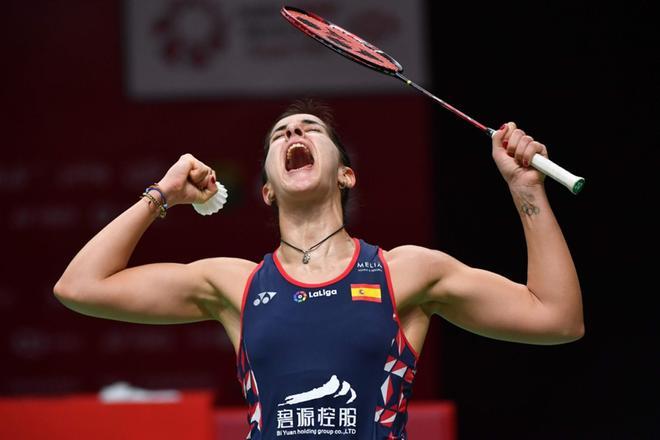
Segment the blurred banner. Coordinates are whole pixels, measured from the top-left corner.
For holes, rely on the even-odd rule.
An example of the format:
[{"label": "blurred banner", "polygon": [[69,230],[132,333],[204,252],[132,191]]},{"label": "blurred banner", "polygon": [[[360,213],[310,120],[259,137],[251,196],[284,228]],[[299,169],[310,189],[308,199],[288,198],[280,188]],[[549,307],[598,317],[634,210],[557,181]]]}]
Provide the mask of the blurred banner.
[{"label": "blurred banner", "polygon": [[[280,16],[281,1],[205,0],[125,0],[125,58],[127,62],[127,92],[131,97],[141,99],[187,96],[281,95],[287,93],[322,92],[341,93],[404,90],[398,82],[370,71],[341,57],[295,29]],[[396,58],[415,79],[423,84],[428,76],[425,59],[425,36],[424,3],[420,0],[413,0],[403,3],[392,0],[365,0],[358,2],[346,0],[306,1],[293,5],[317,14],[365,39]]]}]

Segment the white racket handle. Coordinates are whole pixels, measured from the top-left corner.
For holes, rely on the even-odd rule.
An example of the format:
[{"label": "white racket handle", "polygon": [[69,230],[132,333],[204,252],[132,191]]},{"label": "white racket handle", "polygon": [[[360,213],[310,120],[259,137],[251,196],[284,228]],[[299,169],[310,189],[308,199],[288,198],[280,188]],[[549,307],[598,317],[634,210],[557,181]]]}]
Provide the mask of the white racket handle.
[{"label": "white racket handle", "polygon": [[[535,154],[532,158],[531,163],[533,167],[566,187],[574,194],[578,194],[583,188],[585,181],[583,177],[576,176],[550,160],[539,154]],[[485,130],[491,139],[496,132],[494,129],[486,127]]]},{"label": "white racket handle", "polygon": [[531,164],[533,167],[566,187],[574,194],[578,194],[583,187],[585,180],[584,178],[577,176],[571,173],[540,154],[536,154],[532,157]]}]

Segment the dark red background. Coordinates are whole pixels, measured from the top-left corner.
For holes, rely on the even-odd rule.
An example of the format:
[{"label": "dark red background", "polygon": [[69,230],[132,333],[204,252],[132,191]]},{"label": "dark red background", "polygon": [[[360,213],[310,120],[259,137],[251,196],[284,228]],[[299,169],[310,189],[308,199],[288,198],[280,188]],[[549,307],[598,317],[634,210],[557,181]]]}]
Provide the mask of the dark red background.
[{"label": "dark red background", "polygon": [[[51,297],[52,286],[77,250],[110,219],[132,204],[145,186],[158,179],[181,154],[190,152],[213,166],[230,191],[229,203],[220,215],[203,218],[188,207],[178,207],[151,228],[138,247],[131,264],[164,261],[186,262],[212,256],[235,256],[256,261],[279,244],[273,216],[260,199],[260,161],[264,136],[291,99],[136,102],[126,97],[122,81],[121,8],[117,2],[46,3],[37,14],[31,7],[15,4],[14,20],[28,30],[7,56],[21,67],[9,70],[11,88],[5,99],[11,129],[5,139],[3,168],[8,184],[0,189],[7,204],[1,227],[9,233],[3,243],[12,252],[11,269],[3,279],[6,318],[2,321],[2,369],[0,394],[94,391],[120,378],[142,387],[214,387],[219,403],[238,403],[242,398],[235,379],[234,354],[220,325],[209,323],[157,327],[99,320],[71,313]],[[352,155],[359,182],[350,210],[350,233],[387,248],[402,244],[432,245],[432,219],[429,106],[421,97],[408,95],[399,97],[339,98],[328,100],[336,110],[338,127]],[[432,332],[417,384],[419,397],[433,397],[438,384],[436,332]]]}]

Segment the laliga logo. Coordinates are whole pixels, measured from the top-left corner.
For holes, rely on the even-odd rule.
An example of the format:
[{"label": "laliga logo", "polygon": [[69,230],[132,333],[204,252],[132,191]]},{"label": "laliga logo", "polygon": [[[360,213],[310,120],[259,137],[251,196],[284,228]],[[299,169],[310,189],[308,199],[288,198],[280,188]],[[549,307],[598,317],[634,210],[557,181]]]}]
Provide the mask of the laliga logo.
[{"label": "laliga logo", "polygon": [[302,291],[295,292],[293,295],[293,300],[298,303],[302,303],[302,302],[306,301],[308,296],[306,292],[301,290]]},{"label": "laliga logo", "polygon": [[266,304],[275,296],[277,292],[262,292],[257,295],[258,297],[253,301],[253,305],[255,306],[259,306],[261,304]]},{"label": "laliga logo", "polygon": [[294,302],[300,303],[304,302],[309,299],[321,297],[328,297],[337,295],[337,289],[321,289],[315,291],[307,292],[302,290],[298,291],[293,294],[293,298]]}]

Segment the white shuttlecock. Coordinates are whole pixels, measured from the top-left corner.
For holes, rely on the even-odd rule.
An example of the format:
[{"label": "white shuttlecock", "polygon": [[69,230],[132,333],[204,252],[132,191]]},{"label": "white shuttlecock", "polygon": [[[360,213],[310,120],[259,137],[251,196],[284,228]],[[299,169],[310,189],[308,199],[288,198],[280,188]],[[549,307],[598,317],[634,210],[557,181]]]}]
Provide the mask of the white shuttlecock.
[{"label": "white shuttlecock", "polygon": [[192,205],[195,211],[201,215],[210,215],[218,212],[223,207],[226,202],[228,197],[228,193],[226,189],[223,185],[218,182],[217,184],[218,190],[209,200],[203,203],[199,204],[193,203]]}]

